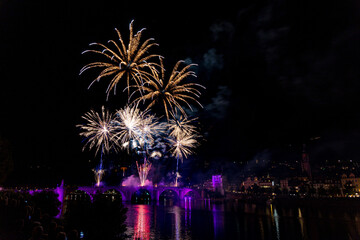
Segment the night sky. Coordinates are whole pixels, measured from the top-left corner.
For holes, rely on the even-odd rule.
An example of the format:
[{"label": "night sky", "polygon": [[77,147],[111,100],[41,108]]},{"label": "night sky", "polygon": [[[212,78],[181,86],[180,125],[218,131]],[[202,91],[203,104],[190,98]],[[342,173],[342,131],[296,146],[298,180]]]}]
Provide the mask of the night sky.
[{"label": "night sky", "polygon": [[[79,76],[80,68],[94,59],[89,55],[80,54],[93,42],[105,43],[110,39],[116,39],[115,27],[120,30],[124,39],[128,39],[128,25],[133,18],[135,31],[146,28],[143,39],[153,37],[160,46],[151,50],[164,56],[169,70],[179,60],[184,59],[198,64],[197,70],[198,82],[207,87],[200,99],[205,108],[197,111],[204,141],[194,157],[194,162],[220,163],[250,161],[265,152],[268,158],[275,161],[273,152],[307,143],[311,152],[311,161],[318,161],[324,158],[354,159],[360,161],[360,5],[358,1],[253,1],[246,1],[227,3],[222,1],[197,7],[190,2],[178,2],[165,5],[127,1],[44,1],[6,0],[0,2],[0,152],[5,168],[12,169],[2,181],[13,183],[37,182],[40,178],[49,182],[59,182],[65,175],[69,182],[81,182],[89,176],[90,168],[88,161],[94,153],[83,153],[81,139],[75,125],[81,123],[81,116],[92,108],[98,111],[103,104],[113,110],[123,107],[125,103],[120,93],[106,101],[106,79],[87,90],[88,85],[96,76],[96,70]],[[14,164],[7,164],[9,157]]]}]

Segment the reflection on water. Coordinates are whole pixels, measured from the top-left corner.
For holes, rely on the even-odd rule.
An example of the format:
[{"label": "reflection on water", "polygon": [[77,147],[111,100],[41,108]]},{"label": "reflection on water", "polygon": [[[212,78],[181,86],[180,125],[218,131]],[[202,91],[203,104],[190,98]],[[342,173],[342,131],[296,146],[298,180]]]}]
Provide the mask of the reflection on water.
[{"label": "reflection on water", "polygon": [[180,237],[181,221],[181,211],[180,207],[176,206],[174,206],[175,222],[175,236],[176,237],[172,238],[177,240],[181,239]]},{"label": "reflection on water", "polygon": [[214,228],[214,237],[217,239],[224,235],[224,227],[224,206],[223,204],[219,205],[214,205],[216,204],[212,205],[213,224]]},{"label": "reflection on water", "polygon": [[185,218],[185,227],[187,231],[190,228],[191,224],[191,199],[189,202],[188,198],[185,198],[184,202],[184,206],[185,212],[184,210]]},{"label": "reflection on water", "polygon": [[303,239],[307,239],[306,231],[305,226],[304,220],[302,216],[301,208],[298,208],[298,216],[301,229],[301,234]]},{"label": "reflection on water", "polygon": [[270,211],[272,219],[273,225],[275,225],[276,235],[277,239],[280,240],[280,236],[279,221],[279,216],[276,208],[275,207],[274,209],[272,204],[270,204]]},{"label": "reflection on water", "polygon": [[259,239],[263,240],[274,239],[360,239],[360,210],[348,208],[322,208],[286,207],[270,205],[258,205],[234,202],[217,204],[211,203],[208,200],[198,201],[188,198],[184,201],[180,201],[177,205],[163,205],[159,204],[147,205],[135,205],[129,204],[125,206],[129,208],[127,215],[127,234],[130,239],[221,239]]},{"label": "reflection on water", "polygon": [[148,205],[134,205],[133,211],[134,209],[136,217],[135,219],[134,228],[133,239],[139,239],[146,240],[150,239],[150,211],[148,207]]}]

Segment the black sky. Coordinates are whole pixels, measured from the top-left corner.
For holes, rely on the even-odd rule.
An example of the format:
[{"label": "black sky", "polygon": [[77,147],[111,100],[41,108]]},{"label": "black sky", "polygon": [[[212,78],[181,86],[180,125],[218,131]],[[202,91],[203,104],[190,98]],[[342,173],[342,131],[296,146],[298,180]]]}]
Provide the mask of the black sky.
[{"label": "black sky", "polygon": [[[341,158],[359,158],[360,124],[359,104],[360,100],[360,7],[357,1],[244,1],[235,4],[222,2],[200,6],[195,6],[189,2],[165,5],[124,1],[17,1],[0,1],[0,135],[10,143],[15,165],[11,181],[31,181],[37,173],[34,168],[40,167],[41,177],[56,181],[64,175],[77,180],[74,174],[88,169],[89,154],[81,152],[82,144],[75,125],[81,122],[81,115],[91,108],[98,109],[104,103],[112,109],[121,108],[124,104],[119,96],[110,97],[109,103],[105,101],[105,84],[98,84],[87,90],[88,85],[95,75],[87,74],[79,76],[79,69],[91,60],[90,56],[81,54],[91,42],[104,42],[116,38],[115,26],[127,37],[129,23],[133,18],[135,29],[147,28],[144,38],[153,37],[160,46],[155,50],[165,57],[165,63],[171,66],[178,60],[185,59],[199,64],[197,70],[199,82],[207,87],[201,100],[206,109],[199,111],[203,134],[206,139],[198,152],[198,158],[208,161],[230,161],[251,160],[260,152],[294,144],[308,143],[313,146],[313,158],[330,157],[326,152]],[[316,141],[309,141],[315,137],[322,137]]]}]

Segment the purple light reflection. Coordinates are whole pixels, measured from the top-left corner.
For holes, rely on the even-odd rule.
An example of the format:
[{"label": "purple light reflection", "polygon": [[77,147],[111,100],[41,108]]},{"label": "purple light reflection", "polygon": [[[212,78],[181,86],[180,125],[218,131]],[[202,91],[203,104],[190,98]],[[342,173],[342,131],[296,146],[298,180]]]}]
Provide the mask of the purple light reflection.
[{"label": "purple light reflection", "polygon": [[64,197],[64,181],[63,179],[60,186],[59,186],[55,189],[55,193],[58,194],[58,199],[60,202],[61,203],[58,209],[59,209],[59,212],[57,216],[55,217],[59,219],[61,217],[62,213]]},{"label": "purple light reflection", "polygon": [[188,228],[191,226],[191,197],[189,196],[185,196],[184,199],[185,218],[185,227]]},{"label": "purple light reflection", "polygon": [[[224,217],[223,213],[224,209],[224,206],[222,205],[217,206],[216,204],[213,204],[212,208],[214,227],[214,237],[217,239],[223,239],[221,238],[224,234]],[[219,208],[221,209],[217,209],[217,207]]]},{"label": "purple light reflection", "polygon": [[38,189],[34,189],[36,190],[31,189],[28,191],[31,196],[32,196],[36,193],[39,193],[43,191],[44,190]]}]

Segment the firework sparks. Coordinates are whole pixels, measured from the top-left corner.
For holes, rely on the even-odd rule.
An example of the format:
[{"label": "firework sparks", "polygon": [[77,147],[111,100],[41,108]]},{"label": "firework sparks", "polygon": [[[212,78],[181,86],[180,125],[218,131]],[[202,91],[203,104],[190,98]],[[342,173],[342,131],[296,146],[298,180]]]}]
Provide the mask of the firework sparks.
[{"label": "firework sparks", "polygon": [[197,135],[194,133],[190,133],[192,134],[180,134],[174,139],[169,137],[169,141],[171,145],[172,146],[170,150],[172,154],[172,156],[176,157],[177,162],[176,166],[176,170],[175,187],[179,186],[178,185],[178,176],[180,176],[179,171],[179,161],[180,159],[182,163],[184,156],[186,159],[189,155],[193,153],[192,148],[195,148],[198,143],[197,143],[196,139]]},{"label": "firework sparks", "polygon": [[162,58],[160,58],[160,63],[161,75],[154,71],[153,72],[153,77],[145,82],[143,86],[140,87],[136,86],[132,86],[138,88],[133,93],[139,92],[142,95],[133,100],[133,103],[149,102],[146,109],[149,109],[157,103],[161,104],[163,107],[167,118],[169,121],[169,115],[175,113],[176,109],[180,111],[182,115],[187,116],[182,106],[183,103],[192,110],[189,100],[196,102],[199,106],[203,106],[195,99],[200,97],[201,93],[198,88],[206,88],[198,83],[184,83],[183,80],[191,76],[196,77],[195,72],[188,70],[196,64],[190,64],[178,71],[179,65],[185,61],[178,61],[174,67],[168,81],[164,81],[165,77]]},{"label": "firework sparks", "polygon": [[151,168],[151,166],[152,164],[146,160],[146,157],[143,164],[138,164],[137,160],[136,163],[139,175],[140,180],[140,184],[141,186],[145,186],[145,181],[146,183],[147,176]]},{"label": "firework sparks", "polygon": [[113,137],[124,147],[130,147],[135,148],[139,146],[144,146],[144,143],[148,145],[152,143],[154,136],[158,135],[164,132],[166,128],[166,124],[162,123],[159,123],[158,119],[154,115],[148,114],[148,111],[141,112],[136,106],[127,106],[123,109],[117,111],[117,118],[115,119],[116,133]]},{"label": "firework sparks", "polygon": [[169,139],[172,147],[171,149],[172,155],[173,156],[179,159],[183,160],[184,156],[185,158],[189,157],[187,156],[193,153],[192,150],[192,148],[196,147],[197,143],[195,134],[191,134],[189,135],[184,135],[179,138],[175,139]]},{"label": "firework sparks", "polygon": [[158,158],[162,157],[162,153],[159,151],[153,151],[150,156],[152,158]]},{"label": "firework sparks", "polygon": [[128,91],[128,95],[130,95],[129,88],[130,84],[130,80],[134,80],[136,85],[140,87],[143,83],[143,82],[148,80],[157,64],[153,62],[148,61],[155,57],[160,57],[159,55],[153,54],[149,55],[147,53],[150,48],[159,44],[152,42],[155,39],[149,38],[141,44],[141,40],[142,32],[146,29],[142,29],[135,34],[133,32],[133,22],[132,20],[129,26],[130,33],[128,46],[126,47],[119,30],[115,29],[119,38],[120,46],[113,40],[108,41],[109,46],[99,43],[91,43],[90,46],[96,46],[101,48],[103,50],[87,50],[82,53],[93,53],[101,55],[109,61],[88,63],[80,71],[80,75],[87,70],[94,68],[104,68],[99,74],[96,79],[93,80],[89,86],[89,89],[95,81],[100,81],[101,78],[109,76],[113,76],[106,91],[108,97],[112,89],[116,95],[116,86],[122,78],[126,77]]},{"label": "firework sparks", "polygon": [[141,186],[144,186],[148,173],[151,168],[151,163],[147,159],[147,154],[154,158],[158,156],[158,153],[150,154],[149,150],[154,141],[154,137],[164,132],[166,128],[166,123],[159,123],[158,119],[154,115],[148,114],[148,111],[141,112],[136,106],[126,106],[125,108],[118,111],[117,114],[117,118],[115,121],[117,132],[114,137],[119,143],[124,148],[131,149],[136,149],[137,153],[144,153],[144,164],[139,164],[136,162],[140,180]]},{"label": "firework sparks", "polygon": [[99,169],[97,170],[93,170],[95,178],[97,188],[98,187],[101,185],[101,181],[105,172],[103,169]]},{"label": "firework sparks", "polygon": [[147,151],[149,146],[153,144],[155,135],[156,136],[158,136],[165,132],[167,125],[164,123],[159,122],[157,118],[153,115],[150,114],[144,115],[143,121],[141,123],[139,131],[140,132],[139,136],[141,140],[142,145],[145,144],[144,146],[146,151]]},{"label": "firework sparks", "polygon": [[189,119],[188,118],[183,116],[184,115],[180,115],[179,118],[174,117],[174,119],[170,119],[168,123],[168,128],[170,132],[170,136],[175,138],[176,139],[180,139],[182,136],[196,134],[197,132],[196,127],[190,123],[194,122],[193,121],[197,120],[197,118]]},{"label": "firework sparks", "polygon": [[141,112],[138,108],[134,107],[126,106],[126,107],[117,111],[116,116],[117,116],[114,122],[116,127],[116,133],[113,137],[117,140],[116,141],[120,142],[123,147],[126,147],[130,145],[129,143],[131,139],[136,139],[139,134],[139,129],[141,125],[141,123],[143,119],[143,112]]},{"label": "firework sparks", "polygon": [[113,146],[111,139],[114,133],[114,127],[112,123],[113,119],[113,115],[109,113],[109,111],[105,109],[102,105],[101,115],[93,110],[89,111],[82,117],[86,122],[86,124],[77,125],[82,131],[79,135],[86,138],[86,142],[83,148],[83,152],[87,146],[91,150],[94,146],[96,149],[95,156],[101,148],[101,153],[108,153]]},{"label": "firework sparks", "polygon": [[[165,76],[165,71],[163,63],[163,59],[160,55],[148,53],[150,49],[157,45],[152,38],[142,41],[143,28],[135,34],[133,27],[133,20],[129,25],[129,41],[126,45],[119,31],[115,28],[119,41],[109,40],[107,44],[97,43],[90,43],[91,49],[87,50],[82,53],[92,53],[104,59],[86,64],[80,71],[80,75],[90,69],[100,69],[96,78],[90,83],[89,88],[95,83],[104,78],[110,79],[106,92],[106,100],[112,90],[115,94],[119,83],[124,82],[124,91],[128,91],[128,102],[134,98],[131,104],[117,111],[115,117],[102,107],[102,112],[98,113],[92,110],[82,117],[87,123],[82,125],[76,125],[83,131],[79,134],[87,139],[83,148],[96,149],[95,155],[101,150],[100,164],[94,171],[97,186],[101,186],[101,180],[104,174],[102,155],[119,145],[123,148],[135,150],[137,154],[143,154],[143,164],[136,163],[141,185],[143,187],[152,165],[149,159],[157,159],[163,156],[158,149],[159,139],[164,140],[165,129],[169,135],[167,139],[171,146],[170,153],[177,159],[176,176],[176,187],[180,175],[178,169],[179,161],[193,153],[192,149],[196,147],[198,134],[196,127],[192,124],[195,119],[188,119],[185,109],[193,111],[191,103],[203,107],[198,100],[201,94],[201,89],[206,89],[202,85],[191,81],[191,77],[197,76],[190,68],[196,64],[184,64],[184,60],[176,63],[169,76]],[[149,114],[150,109],[155,105],[163,108],[167,119],[166,123],[161,121],[154,115]],[[140,103],[145,105],[145,111],[141,111],[137,108]],[[156,58],[160,58],[159,62],[151,61]],[[179,112],[179,118],[175,117]]]}]

